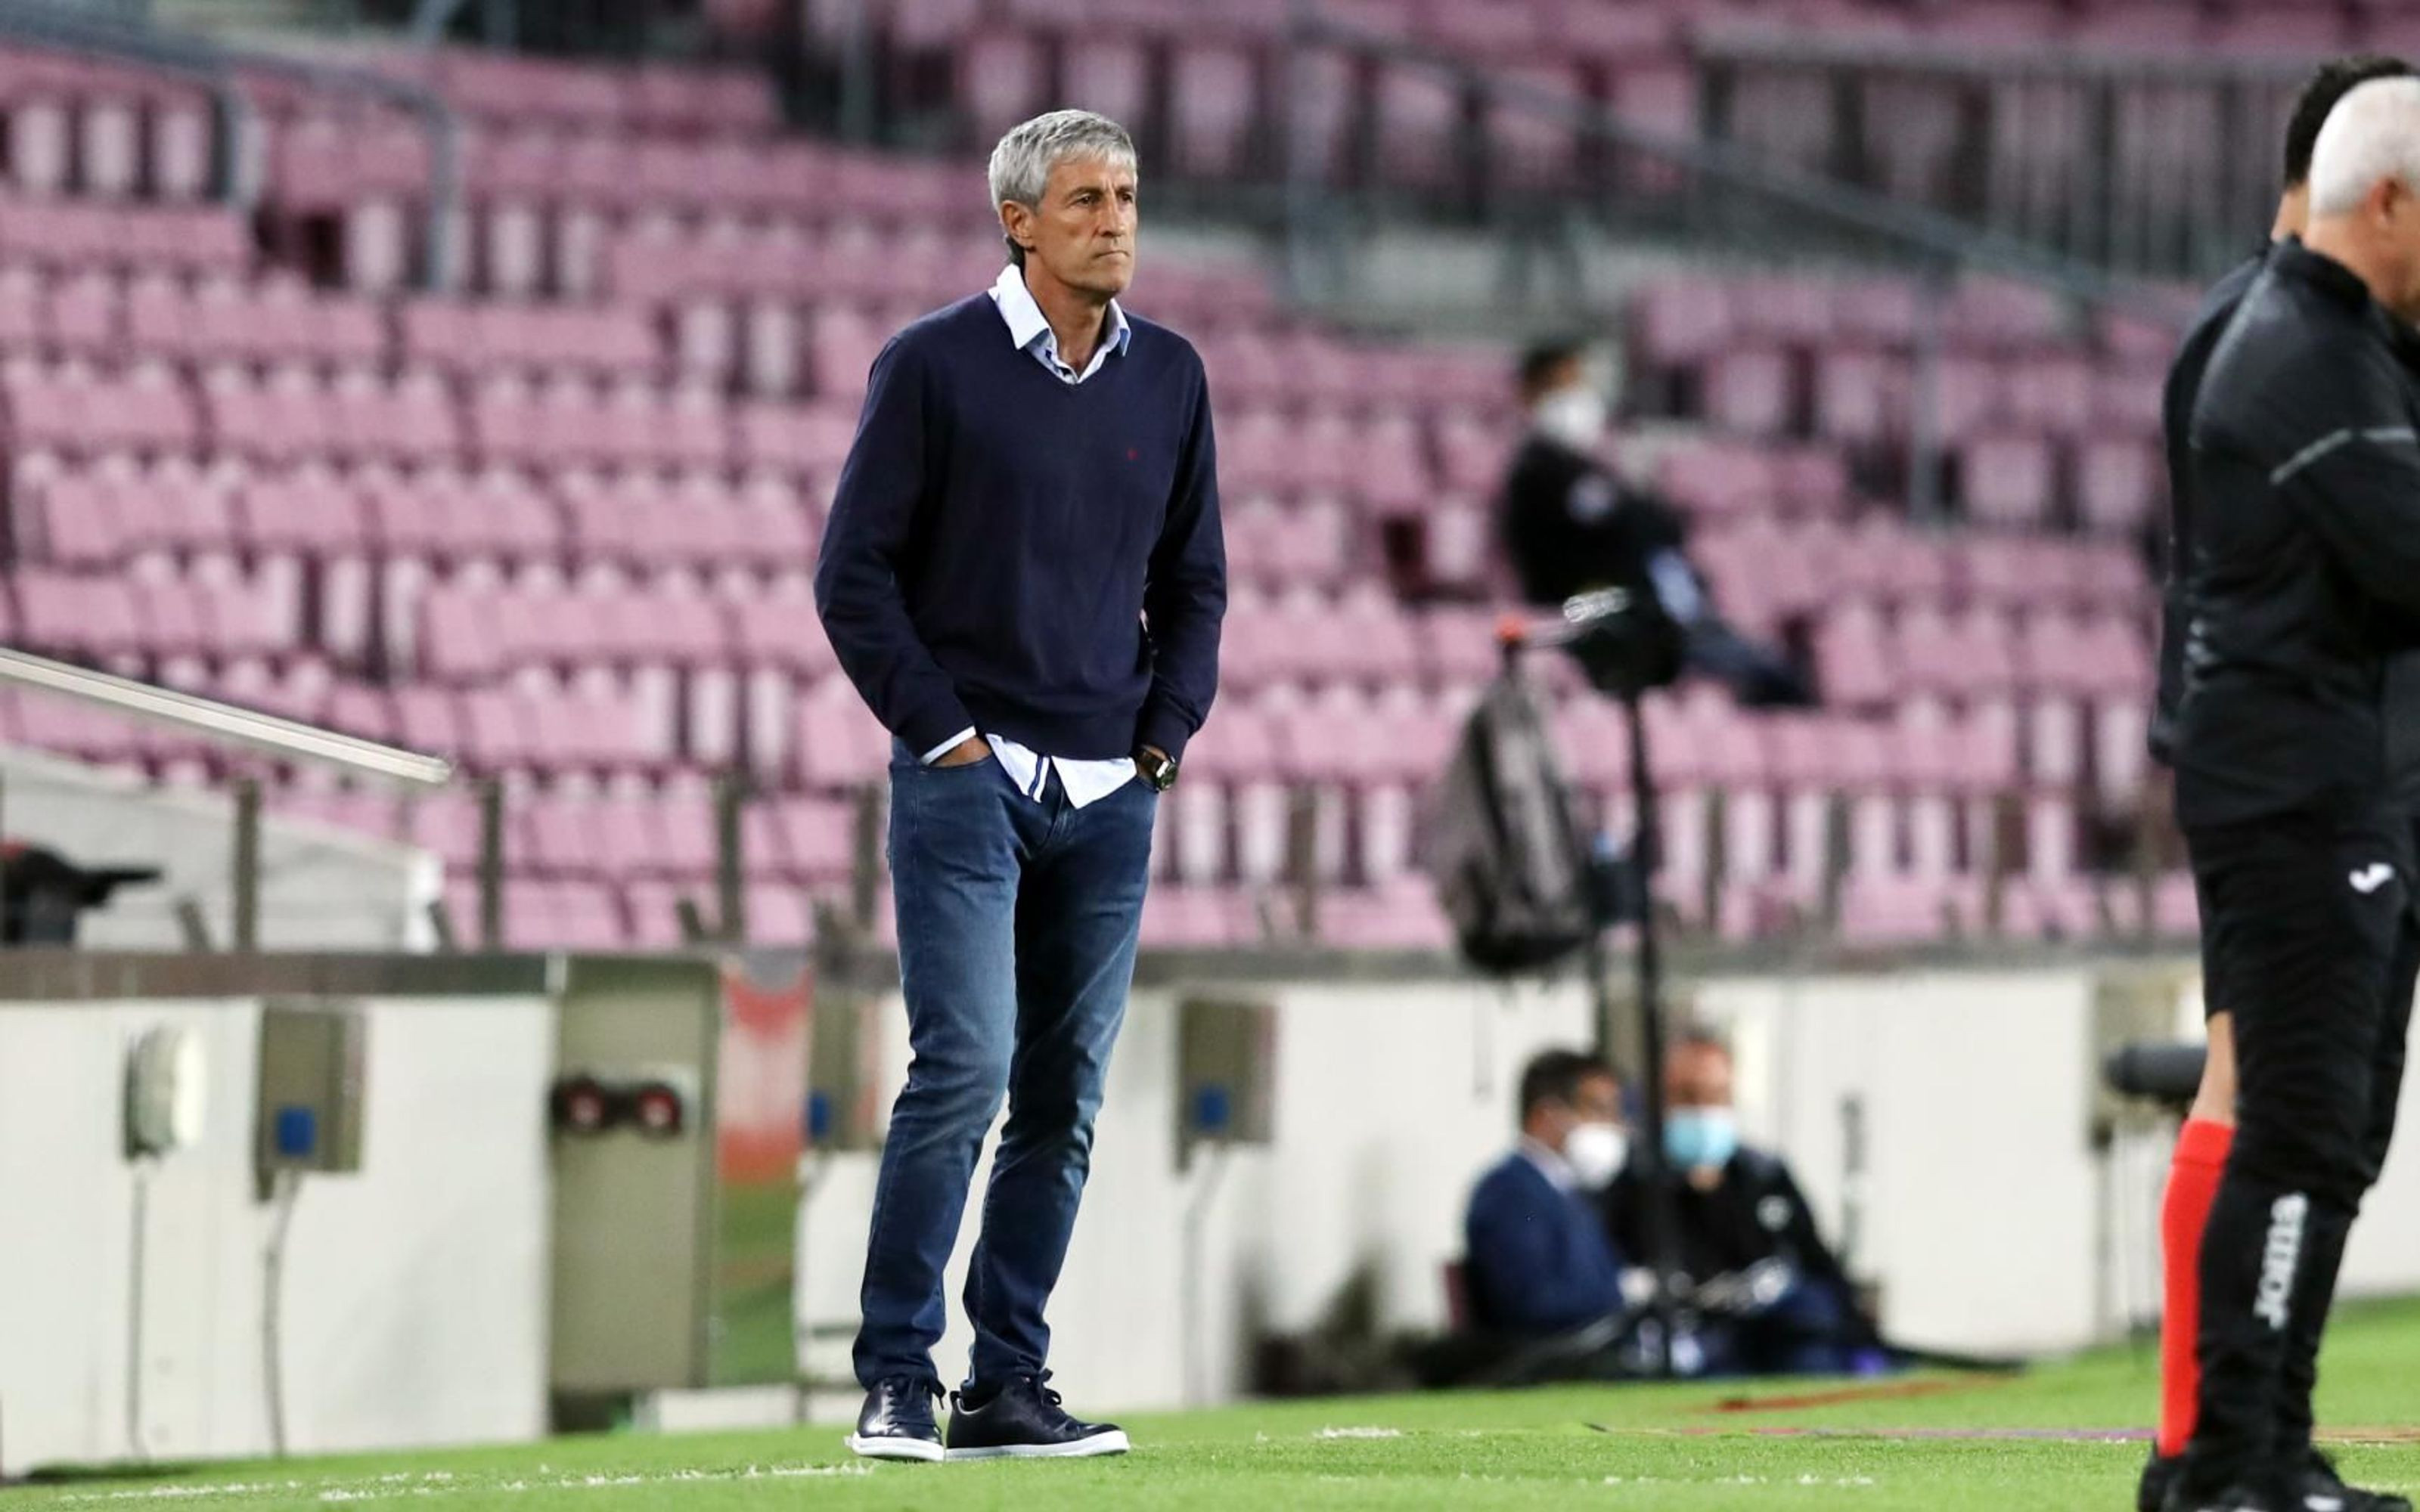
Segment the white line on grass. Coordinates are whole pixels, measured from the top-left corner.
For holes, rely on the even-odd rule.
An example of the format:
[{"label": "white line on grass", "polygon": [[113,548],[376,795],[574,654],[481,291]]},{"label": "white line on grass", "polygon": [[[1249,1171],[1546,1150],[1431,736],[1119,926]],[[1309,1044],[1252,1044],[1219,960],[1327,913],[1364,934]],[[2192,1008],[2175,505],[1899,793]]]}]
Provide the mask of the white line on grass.
[{"label": "white line on grass", "polygon": [[1610,1475],[1603,1477],[1601,1484],[1607,1486],[1699,1485],[1740,1486],[1793,1485],[1806,1488],[1841,1489],[1874,1487],[1878,1483],[1870,1476],[1823,1477],[1808,1473],[1779,1480],[1766,1476],[1743,1473],[1710,1477],[1637,1475],[1633,1476]]},{"label": "white line on grass", "polygon": [[1379,1427],[1322,1427],[1312,1437],[1323,1440],[1379,1440],[1399,1438],[1403,1436],[1402,1430]]},{"label": "white line on grass", "polygon": [[719,1471],[688,1469],[654,1473],[567,1475],[535,1480],[521,1478],[491,1484],[461,1480],[452,1472],[433,1472],[418,1476],[389,1474],[350,1482],[241,1482],[149,1487],[101,1492],[69,1493],[57,1499],[60,1503],[99,1504],[165,1500],[238,1500],[306,1491],[324,1503],[349,1503],[404,1497],[423,1498],[473,1490],[514,1492],[619,1488],[771,1478],[795,1478],[865,1475],[873,1467],[858,1464],[825,1465],[774,1464]]}]

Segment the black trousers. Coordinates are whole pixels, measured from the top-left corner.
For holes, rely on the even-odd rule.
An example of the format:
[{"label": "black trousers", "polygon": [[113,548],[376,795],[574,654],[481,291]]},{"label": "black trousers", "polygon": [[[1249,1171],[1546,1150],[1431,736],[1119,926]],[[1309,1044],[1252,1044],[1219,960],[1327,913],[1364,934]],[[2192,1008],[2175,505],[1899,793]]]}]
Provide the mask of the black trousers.
[{"label": "black trousers", "polygon": [[2413,833],[2408,817],[2289,813],[2237,825],[2188,827],[2187,839],[2202,908],[2211,1009],[2232,1014],[2240,1076],[2236,1134],[2201,1246],[2200,1407],[2186,1467],[2193,1483],[2212,1488],[2264,1476],[2298,1463],[2309,1448],[2317,1358],[2350,1226],[2383,1162],[2397,1106],[2420,941],[2412,918]]}]

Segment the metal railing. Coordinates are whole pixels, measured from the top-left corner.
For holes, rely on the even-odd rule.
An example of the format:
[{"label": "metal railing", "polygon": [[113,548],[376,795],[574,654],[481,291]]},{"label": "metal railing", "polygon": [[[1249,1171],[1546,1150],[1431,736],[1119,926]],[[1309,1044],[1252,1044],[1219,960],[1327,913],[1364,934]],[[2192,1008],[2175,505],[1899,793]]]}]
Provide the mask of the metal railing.
[{"label": "metal railing", "polygon": [[[1936,209],[1969,226],[2012,237],[2097,266],[2148,277],[2201,279],[2234,262],[2267,231],[2278,189],[2281,128],[2317,56],[2199,56],[2036,46],[1965,46],[1754,34],[1707,39],[1695,54],[1703,129],[1714,139],[1781,147],[1838,179]],[[1900,141],[1918,117],[1926,122],[1922,152]]]},{"label": "metal railing", "polygon": [[[238,747],[281,761],[322,765],[346,779],[393,787],[402,803],[467,782],[475,797],[476,826],[472,918],[458,919],[435,903],[429,921],[441,949],[505,949],[504,881],[515,856],[508,842],[515,795],[494,772],[461,772],[448,760],[15,649],[0,648],[0,685],[70,699],[118,717],[200,736],[214,746]],[[690,947],[736,946],[749,943],[745,810],[762,793],[743,771],[721,774],[703,799],[713,809],[713,872],[705,901],[685,895],[671,900],[681,940]],[[243,952],[260,949],[264,784],[258,773],[236,768],[228,780],[233,810],[231,947]],[[848,895],[822,900],[821,933],[861,941],[871,937],[880,892],[879,790],[856,792]],[[208,949],[209,931],[190,898],[178,904],[189,947]],[[797,947],[803,940],[764,942]]]},{"label": "metal railing", "polygon": [[[422,790],[442,788],[453,780],[453,767],[445,761],[288,719],[12,649],[0,649],[0,683],[74,700],[134,720],[199,734],[217,744],[242,746],[285,759],[328,766],[347,776]],[[238,951],[256,951],[260,944],[261,790],[258,778],[245,774],[235,780],[231,945]]]},{"label": "metal railing", "polygon": [[257,128],[243,88],[244,74],[271,76],[321,91],[399,109],[417,119],[428,144],[429,177],[423,228],[422,272],[424,286],[438,292],[455,284],[456,224],[463,191],[460,131],[455,114],[441,95],[424,85],[365,69],[308,60],[259,49],[228,46],[45,0],[0,0],[0,39],[10,44],[63,52],[85,58],[145,69],[209,87],[214,103],[214,184],[222,200],[248,211],[259,189],[244,178]]},{"label": "metal railing", "polygon": [[[1675,137],[1643,128],[1595,102],[1495,72],[1449,52],[1359,28],[1328,15],[1312,0],[1297,0],[1288,44],[1286,228],[1296,252],[1337,230],[1340,202],[1382,226],[1385,212],[1459,208],[1481,224],[1508,229],[1543,210],[1646,235],[1730,243],[1750,255],[1892,262],[1944,277],[1977,271],[2029,284],[2093,307],[2137,311],[2167,308],[2169,296],[2058,250],[1836,180],[1730,141]],[[1322,53],[1428,78],[1454,93],[1462,127],[1452,162],[1435,188],[1408,196],[1379,166],[1386,141],[1374,117],[1353,122],[1345,133],[1357,161],[1340,185],[1304,147],[1316,134]],[[1523,188],[1518,151],[1481,124],[1491,112],[1531,118],[1575,137],[1583,148],[1575,173]]]}]

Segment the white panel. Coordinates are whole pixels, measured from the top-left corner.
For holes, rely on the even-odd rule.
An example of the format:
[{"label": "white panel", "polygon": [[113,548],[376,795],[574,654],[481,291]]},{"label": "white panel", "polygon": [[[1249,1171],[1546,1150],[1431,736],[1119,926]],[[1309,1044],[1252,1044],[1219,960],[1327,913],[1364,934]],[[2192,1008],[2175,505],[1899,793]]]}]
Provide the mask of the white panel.
[{"label": "white panel", "polygon": [[[0,1392],[8,1421],[5,1468],[127,1457],[255,1456],[270,1447],[263,1381],[263,1253],[271,1210],[257,1200],[251,1168],[258,1012],[251,1002],[0,1006],[0,1211],[41,1242],[0,1245]],[[304,1180],[291,1227],[282,1316],[289,1444],[298,1451],[531,1438],[544,1430],[548,1183],[543,1100],[552,1063],[553,1011],[542,998],[372,1003],[363,1172]],[[122,1158],[118,1125],[124,1051],[154,1024],[186,1025],[204,1039],[210,1099],[202,1139],[148,1168],[138,1286],[134,1270],[136,1171]],[[139,1391],[129,1392],[128,1360],[138,1359]]]}]

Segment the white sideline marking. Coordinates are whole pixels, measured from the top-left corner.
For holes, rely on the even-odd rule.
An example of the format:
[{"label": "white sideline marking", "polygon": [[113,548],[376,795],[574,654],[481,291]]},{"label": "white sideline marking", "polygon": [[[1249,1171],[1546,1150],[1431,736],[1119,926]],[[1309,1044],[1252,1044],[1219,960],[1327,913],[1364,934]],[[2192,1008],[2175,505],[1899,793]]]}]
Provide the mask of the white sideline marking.
[{"label": "white sideline marking", "polygon": [[1641,1475],[1635,1476],[1606,1475],[1600,1484],[1607,1486],[1702,1485],[1738,1486],[1793,1485],[1806,1488],[1838,1489],[1872,1487],[1878,1484],[1873,1477],[1861,1475],[1830,1477],[1803,1473],[1793,1478],[1777,1480],[1767,1476],[1744,1473],[1708,1477],[1693,1477]]},{"label": "white sideline marking", "polygon": [[1321,1440],[1380,1440],[1399,1438],[1403,1436],[1402,1430],[1378,1427],[1322,1427],[1312,1436]]},{"label": "white sideline marking", "polygon": [[520,1478],[490,1484],[458,1478],[453,1472],[431,1472],[419,1476],[391,1473],[364,1480],[311,1483],[298,1480],[161,1486],[100,1492],[71,1492],[55,1499],[62,1504],[99,1504],[165,1500],[233,1500],[313,1491],[320,1503],[349,1503],[404,1497],[423,1498],[469,1491],[522,1491],[598,1489],[759,1479],[864,1475],[873,1473],[870,1466],[852,1464],[829,1465],[774,1464],[730,1470],[684,1469],[654,1473],[566,1475],[536,1480]]}]

